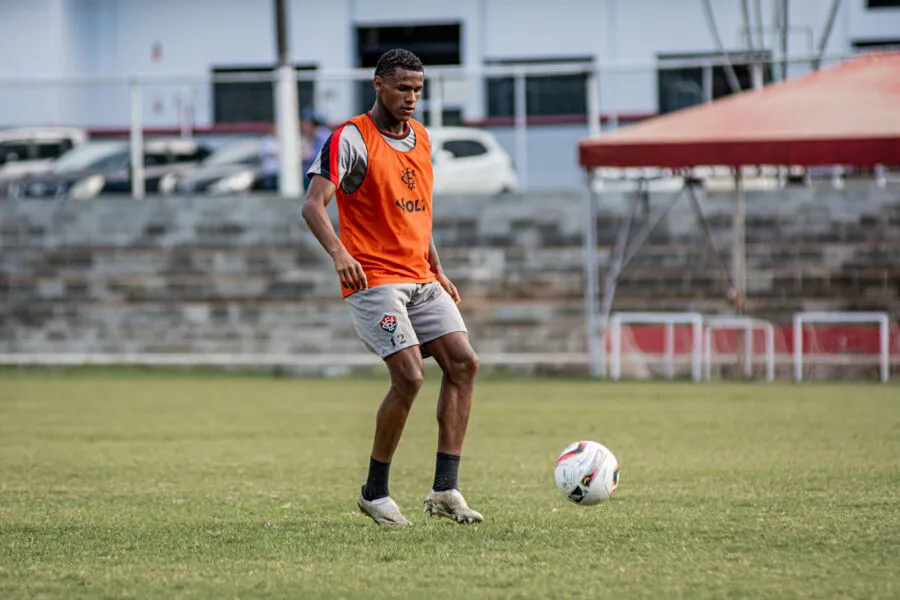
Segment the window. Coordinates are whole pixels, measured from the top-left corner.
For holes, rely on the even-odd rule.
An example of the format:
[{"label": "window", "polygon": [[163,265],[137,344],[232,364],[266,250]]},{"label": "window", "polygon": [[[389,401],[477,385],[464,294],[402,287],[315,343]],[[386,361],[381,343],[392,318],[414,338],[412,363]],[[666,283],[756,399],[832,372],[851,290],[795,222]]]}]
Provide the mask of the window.
[{"label": "window", "polygon": [[867,0],[866,5],[866,9],[893,8],[900,8],[900,0]]},{"label": "window", "polygon": [[[263,122],[273,123],[275,119],[274,106],[274,83],[270,81],[213,81],[214,122],[220,123]],[[213,67],[213,77],[238,76],[244,74],[259,74],[274,73],[274,67]],[[302,107],[312,105],[315,97],[315,86],[313,81],[298,81],[298,116]],[[315,70],[314,66],[294,66],[297,71]]]},{"label": "window", "polygon": [[17,141],[11,142],[0,143],[0,165],[1,165],[7,162],[28,160],[31,158],[29,144],[23,141]]},{"label": "window", "polygon": [[476,140],[448,140],[443,143],[443,149],[451,154],[456,158],[463,158],[483,155],[488,153],[487,148],[480,142]]},{"label": "window", "polygon": [[[559,75],[534,75],[525,77],[526,113],[530,116],[587,115],[587,73]],[[515,81],[513,77],[493,77],[486,80],[486,101],[488,117],[515,117]],[[578,57],[574,58],[527,60],[495,60],[485,61],[490,65],[516,65],[572,62],[583,63],[592,63],[591,58]]]},{"label": "window", "polygon": [[865,52],[876,51],[874,52],[885,51],[900,50],[900,38],[896,38],[894,39],[882,39],[860,40],[853,41],[852,44],[854,50],[860,52]]},{"label": "window", "polygon": [[[658,55],[660,66],[657,71],[658,109],[661,114],[703,103],[708,96],[713,100],[732,94],[724,66],[711,66],[711,90],[704,90],[704,67],[665,68],[665,62],[671,61],[707,58],[713,60],[721,60],[721,55],[716,53],[702,54]],[[734,53],[729,57],[742,90],[752,89],[753,84],[751,59],[763,62],[763,84],[772,82],[772,63],[768,53],[757,53],[748,57],[748,53]]]},{"label": "window", "polygon": [[55,159],[68,150],[72,148],[73,145],[71,141],[67,139],[55,141],[39,141],[37,144],[37,156],[41,159]]},{"label": "window", "polygon": [[[460,32],[461,28],[460,23],[417,25],[415,24],[357,28],[357,66],[374,69],[380,56],[386,51],[395,48],[405,48],[416,54],[422,61],[427,71],[429,66],[459,65],[461,60]],[[373,106],[375,99],[375,92],[371,81],[359,81],[358,86],[357,99],[359,112],[365,112]],[[448,124],[456,121],[451,107],[443,112]],[[426,88],[423,92],[423,97],[428,98],[427,80]]]}]

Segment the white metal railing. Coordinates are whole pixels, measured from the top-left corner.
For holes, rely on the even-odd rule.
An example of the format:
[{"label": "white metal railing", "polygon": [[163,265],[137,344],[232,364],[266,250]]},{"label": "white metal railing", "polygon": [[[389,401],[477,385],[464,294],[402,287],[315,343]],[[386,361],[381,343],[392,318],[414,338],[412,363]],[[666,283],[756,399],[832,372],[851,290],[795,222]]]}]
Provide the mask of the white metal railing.
[{"label": "white metal railing", "polygon": [[[604,60],[547,64],[491,65],[457,67],[449,66],[426,66],[426,78],[429,83],[429,96],[422,99],[421,107],[429,112],[430,126],[443,125],[442,108],[459,108],[465,115],[478,117],[485,114],[487,99],[473,91],[488,78],[509,77],[514,80],[514,109],[510,123],[515,132],[510,150],[527,190],[529,146],[528,132],[529,122],[526,92],[526,78],[536,76],[584,74],[586,78],[584,105],[585,109],[586,135],[595,136],[601,133],[601,115],[605,115],[610,126],[617,125],[624,112],[655,112],[631,109],[627,106],[656,106],[656,98],[645,98],[648,86],[640,84],[633,93],[644,98],[635,104],[629,95],[630,77],[636,74],[647,76],[670,69],[699,68],[703,70],[703,101],[712,101],[713,69],[730,63],[779,65],[786,64],[796,70],[809,71],[818,56],[814,54],[793,56],[786,60],[749,54],[743,60],[731,53],[728,58],[719,57],[647,60]],[[98,96],[105,96],[110,87],[123,90],[123,98],[113,93],[109,102],[122,102],[122,123],[102,125],[126,129],[124,120],[128,118],[133,152],[141,153],[140,132],[162,116],[151,117],[159,100],[147,97],[159,86],[185,86],[183,94],[168,89],[166,95],[179,95],[179,116],[171,117],[182,133],[188,134],[208,120],[196,121],[196,106],[203,106],[208,99],[197,100],[195,96],[208,94],[212,85],[217,83],[266,82],[277,85],[278,72],[200,73],[192,75],[154,75],[0,78],[0,95],[7,97],[0,126],[16,124],[17,105],[35,115],[32,101],[15,102],[13,89],[46,90],[50,88],[82,88],[99,87]],[[297,70],[289,75],[298,81],[321,84],[350,84],[372,80],[372,69],[347,68],[343,69]],[[42,125],[59,121],[54,115],[60,105],[83,106],[94,102],[66,102],[62,96],[47,100],[48,109]],[[356,93],[355,88],[343,89],[338,85],[336,103],[345,105],[336,113],[346,117]],[[134,172],[134,198],[143,198],[142,172],[139,166]],[[852,54],[834,54],[821,57],[825,65],[853,58]],[[473,85],[472,89],[460,93],[460,85]],[[80,109],[71,109],[77,122]],[[280,92],[272,95],[277,100],[281,96]]]}]

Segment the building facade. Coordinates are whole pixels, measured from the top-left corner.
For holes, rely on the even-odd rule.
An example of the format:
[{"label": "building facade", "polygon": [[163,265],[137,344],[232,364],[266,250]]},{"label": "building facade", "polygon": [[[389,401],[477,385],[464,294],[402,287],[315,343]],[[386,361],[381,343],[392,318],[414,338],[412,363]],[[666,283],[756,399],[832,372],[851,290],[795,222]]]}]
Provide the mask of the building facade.
[{"label": "building facade", "polygon": [[[450,69],[440,86],[442,121],[484,125],[496,131],[505,145],[514,146],[509,130],[514,120],[517,96],[526,98],[528,124],[544,130],[529,129],[529,168],[552,178],[561,166],[569,179],[575,171],[573,146],[560,157],[540,149],[584,136],[588,102],[586,73],[553,74],[554,65],[578,65],[599,70],[599,108],[613,122],[652,115],[714,98],[730,92],[725,68],[684,65],[684,61],[720,60],[725,50],[743,87],[753,86],[752,59],[767,61],[762,77],[767,82],[811,70],[808,59],[781,65],[784,55],[793,60],[823,52],[827,59],[900,44],[900,0],[846,0],[830,20],[831,0],[710,0],[707,14],[702,0],[428,0],[412,3],[395,0],[287,0],[290,55],[300,74],[300,105],[313,105],[326,121],[336,122],[371,105],[370,69],[380,53],[389,47],[404,46],[421,54],[431,74]],[[129,82],[139,81],[143,123],[150,127],[226,128],[230,124],[272,120],[272,90],[265,78],[276,60],[275,0],[0,0],[0,125],[71,124],[95,128],[127,128],[132,110]],[[537,66],[546,72],[527,76],[522,91],[508,70]]]}]

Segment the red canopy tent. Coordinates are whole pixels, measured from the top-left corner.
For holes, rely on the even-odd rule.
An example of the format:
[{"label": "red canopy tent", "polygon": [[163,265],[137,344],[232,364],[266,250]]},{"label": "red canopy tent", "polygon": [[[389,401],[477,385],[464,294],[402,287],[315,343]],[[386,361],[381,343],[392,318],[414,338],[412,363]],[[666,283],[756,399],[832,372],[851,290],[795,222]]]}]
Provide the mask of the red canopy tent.
[{"label": "red canopy tent", "polygon": [[839,165],[872,166],[880,164],[900,165],[900,52],[864,56],[812,74],[651,119],[595,138],[582,140],[579,145],[579,162],[584,167],[685,167],[701,165]]},{"label": "red canopy tent", "polygon": [[[900,165],[900,52],[867,55],[808,75],[654,118],[599,136],[579,141],[579,164],[587,170],[604,167],[647,167],[682,168],[723,165],[735,168],[736,201],[734,214],[733,273],[729,294],[741,301],[745,290],[744,231],[744,199],[740,167],[752,165],[800,166],[837,165],[868,167],[879,165]],[[596,191],[589,183],[590,197],[585,235],[586,265],[586,311],[591,373],[599,376],[605,369],[601,362],[604,345],[597,334],[609,319],[617,278],[629,259],[624,258],[632,217],[623,219],[613,263],[607,276],[601,318],[597,301],[599,289],[596,250]],[[685,186],[705,227],[705,221],[691,185]]]}]

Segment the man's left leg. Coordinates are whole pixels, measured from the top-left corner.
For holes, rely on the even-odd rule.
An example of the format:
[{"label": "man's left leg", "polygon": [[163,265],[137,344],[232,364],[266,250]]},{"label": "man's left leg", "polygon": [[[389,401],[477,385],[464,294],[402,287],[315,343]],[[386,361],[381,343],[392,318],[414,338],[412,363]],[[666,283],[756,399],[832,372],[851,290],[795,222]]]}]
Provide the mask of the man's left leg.
[{"label": "man's left leg", "polygon": [[435,358],[443,373],[437,408],[437,418],[439,426],[438,449],[434,482],[432,490],[425,499],[425,512],[453,519],[460,523],[479,522],[483,520],[482,514],[469,508],[458,488],[458,474],[461,454],[469,420],[475,379],[478,368],[478,357],[469,342],[467,333],[458,331],[444,335],[423,345],[424,351]]},{"label": "man's left leg", "polygon": [[460,456],[466,433],[470,414],[475,379],[478,368],[478,357],[469,342],[467,332],[453,332],[431,341],[424,345],[426,354],[433,356],[443,372],[440,393],[437,406],[437,416],[439,427],[438,452]]},{"label": "man's left leg", "polygon": [[443,371],[443,375],[437,409],[439,436],[434,487],[425,500],[425,512],[453,519],[461,523],[483,521],[482,515],[470,509],[459,491],[457,483],[461,452],[468,425],[475,377],[478,369],[478,359],[469,342],[467,329],[458,308],[448,293],[436,282],[420,285],[407,307],[408,314],[425,356],[433,356]]}]

